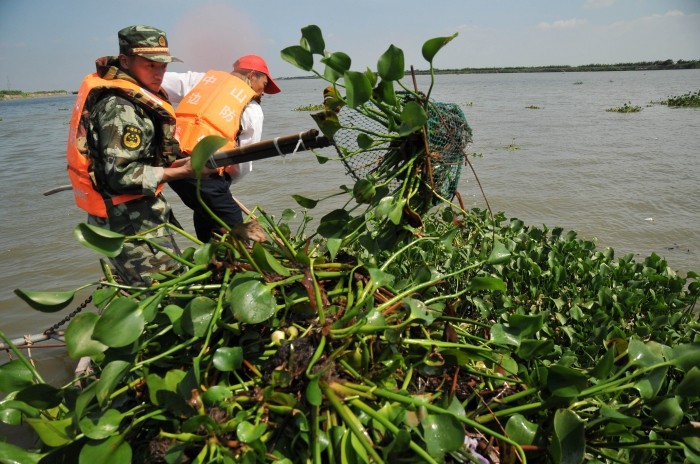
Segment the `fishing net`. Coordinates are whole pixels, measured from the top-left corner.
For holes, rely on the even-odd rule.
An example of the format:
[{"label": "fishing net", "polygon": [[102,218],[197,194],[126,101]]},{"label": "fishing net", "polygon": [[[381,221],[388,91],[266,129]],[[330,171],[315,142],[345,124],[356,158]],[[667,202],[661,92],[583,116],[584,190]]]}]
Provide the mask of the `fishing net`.
[{"label": "fishing net", "polygon": [[[375,120],[356,110],[345,107],[337,114],[341,127],[333,136],[333,142],[348,172],[354,179],[373,178],[382,181],[390,179],[410,157],[410,153],[421,153],[422,165],[428,167],[418,171],[425,185],[442,197],[449,199],[453,197],[457,189],[466,154],[466,147],[472,140],[472,131],[461,108],[457,104],[430,101],[427,112],[428,155],[425,151],[425,145],[422,136],[413,136],[397,142],[396,140],[377,143],[368,148],[361,148],[358,141],[358,134],[381,134],[387,132],[387,128],[382,122]],[[396,190],[401,184],[401,179],[392,179],[389,185],[390,191]]]}]

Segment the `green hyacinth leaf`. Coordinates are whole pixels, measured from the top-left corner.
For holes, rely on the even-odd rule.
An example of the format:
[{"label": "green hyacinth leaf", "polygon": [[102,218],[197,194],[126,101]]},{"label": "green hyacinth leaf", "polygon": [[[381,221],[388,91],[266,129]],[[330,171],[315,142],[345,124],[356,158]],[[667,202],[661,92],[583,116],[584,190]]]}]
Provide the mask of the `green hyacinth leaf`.
[{"label": "green hyacinth leaf", "polygon": [[215,300],[202,296],[192,299],[186,306],[182,316],[182,327],[185,332],[196,337],[202,337],[206,335],[210,324],[216,310],[217,304]]},{"label": "green hyacinth leaf", "polygon": [[144,329],[145,323],[143,312],[139,310],[138,302],[125,297],[120,297],[110,304],[105,310],[100,318],[96,321],[93,333],[93,338],[98,341],[110,347],[123,347],[132,343],[140,337]]},{"label": "green hyacinth leaf", "polygon": [[100,317],[99,314],[88,312],[76,315],[71,321],[66,330],[65,338],[66,342],[66,346],[69,356],[73,359],[78,359],[85,356],[93,358],[99,356],[107,350],[108,346],[94,339],[93,334],[95,326]]},{"label": "green hyacinth leaf", "polygon": [[31,369],[20,359],[16,359],[0,365],[0,392],[9,393],[32,385],[34,380],[34,375]]},{"label": "green hyacinth leaf", "polygon": [[404,54],[402,50],[392,44],[381,56],[378,61],[377,68],[379,76],[385,81],[396,81],[402,79],[405,73]]},{"label": "green hyacinth leaf", "polygon": [[15,397],[15,400],[20,401],[40,410],[48,410],[57,406],[62,402],[63,398],[62,390],[56,388],[50,385],[43,383],[31,385],[19,391]]},{"label": "green hyacinth leaf", "polygon": [[206,163],[213,154],[214,154],[228,142],[227,138],[221,136],[209,135],[200,140],[193,149],[191,155],[191,162],[193,170],[197,173],[198,176],[201,175],[203,169]]},{"label": "green hyacinth leaf", "polygon": [[77,225],[73,232],[78,241],[84,246],[100,253],[108,257],[116,257],[121,251],[126,236],[100,227],[90,225],[85,223],[82,223]]},{"label": "green hyacinth leaf", "polygon": [[124,416],[121,412],[116,409],[107,409],[106,411],[98,413],[98,414],[95,418],[87,416],[82,418],[79,423],[80,429],[88,438],[95,440],[100,440],[105,439],[115,434],[118,430]]},{"label": "green hyacinth leaf", "polygon": [[423,128],[427,122],[427,115],[423,107],[416,102],[410,100],[404,107],[400,115],[401,123],[398,131],[400,136],[405,137]]},{"label": "green hyacinth leaf", "polygon": [[329,82],[334,83],[343,76],[346,71],[350,70],[351,64],[351,58],[346,54],[342,52],[334,52],[325,57],[320,60],[325,65],[324,76]]},{"label": "green hyacinth leaf", "polygon": [[71,417],[60,420],[53,420],[41,415],[39,418],[26,418],[26,423],[30,425],[44,444],[50,447],[58,447],[63,446],[71,442],[74,438],[72,432],[73,421]]},{"label": "green hyacinth leaf", "polygon": [[281,50],[281,56],[283,60],[304,71],[311,71],[313,68],[314,61],[312,53],[301,46],[291,46]]},{"label": "green hyacinth leaf", "polygon": [[43,458],[44,454],[33,453],[11,444],[0,440],[0,462],[10,464],[38,464],[41,459]]},{"label": "green hyacinth leaf", "polygon": [[79,463],[99,463],[122,464],[131,464],[133,452],[129,443],[125,441],[123,436],[117,435],[108,438],[104,440],[96,441],[88,441],[82,448],[80,452],[79,459]]},{"label": "green hyacinth leaf", "polygon": [[365,103],[372,97],[372,86],[365,73],[354,71],[348,71],[344,73],[344,77],[346,88],[346,96],[348,107],[355,108]]},{"label": "green hyacinth leaf", "polygon": [[223,372],[235,371],[241,368],[243,364],[244,355],[242,347],[238,346],[233,347],[220,347],[215,351],[213,359],[213,364],[216,369]]},{"label": "green hyacinth leaf", "polygon": [[422,48],[422,54],[425,59],[431,64],[435,56],[439,51],[442,48],[450,42],[456,37],[457,37],[458,33],[451,35],[453,36],[432,38],[425,42]]},{"label": "green hyacinth leaf", "polygon": [[99,379],[96,385],[96,395],[99,405],[103,407],[108,404],[110,396],[121,380],[127,372],[130,366],[128,362],[120,360],[115,360],[106,365],[102,371]]},{"label": "green hyacinth leaf", "polygon": [[458,450],[464,445],[464,430],[457,418],[450,414],[430,414],[421,421],[424,431],[424,437],[426,444],[426,450],[431,456],[438,457],[441,462],[445,454]]},{"label": "green hyacinth leaf", "polygon": [[59,311],[67,307],[72,302],[74,295],[74,291],[54,292],[38,292],[19,289],[15,289],[14,293],[24,301],[31,307],[36,310],[47,313],[51,313]]},{"label": "green hyacinth leaf", "polygon": [[238,321],[252,324],[256,324],[269,319],[276,313],[276,300],[269,287],[260,281],[252,279],[239,282],[234,278],[230,287],[230,295],[229,302],[234,316]]},{"label": "green hyacinth leaf", "polygon": [[560,409],[556,411],[554,419],[554,433],[550,453],[555,463],[562,464],[578,464],[583,462],[585,451],[585,430],[583,420],[573,411],[566,409]]},{"label": "green hyacinth leaf", "polygon": [[515,414],[509,418],[505,428],[507,436],[520,445],[530,445],[534,444],[539,428],[538,424],[528,421],[522,414]]},{"label": "green hyacinth leaf", "polygon": [[325,50],[325,41],[324,41],[321,29],[315,25],[309,25],[301,29],[302,36],[301,43],[304,48],[313,54],[323,55]]}]

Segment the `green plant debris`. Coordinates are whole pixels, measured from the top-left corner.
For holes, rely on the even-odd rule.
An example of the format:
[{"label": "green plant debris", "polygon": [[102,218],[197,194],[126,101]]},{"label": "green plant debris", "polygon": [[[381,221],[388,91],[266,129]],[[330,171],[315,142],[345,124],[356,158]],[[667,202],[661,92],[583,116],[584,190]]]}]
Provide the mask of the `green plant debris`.
[{"label": "green plant debris", "polygon": [[619,107],[613,107],[606,109],[606,112],[631,113],[639,112],[642,110],[641,106],[636,105],[632,105],[631,102],[628,102]]},{"label": "green plant debris", "polygon": [[689,92],[682,95],[669,97],[668,99],[657,102],[651,102],[654,103],[664,104],[673,107],[700,107],[700,90],[694,92]]},{"label": "green plant debris", "polygon": [[323,109],[323,104],[308,104],[310,105],[301,106],[294,109],[294,111],[306,112],[311,111],[319,111]]}]

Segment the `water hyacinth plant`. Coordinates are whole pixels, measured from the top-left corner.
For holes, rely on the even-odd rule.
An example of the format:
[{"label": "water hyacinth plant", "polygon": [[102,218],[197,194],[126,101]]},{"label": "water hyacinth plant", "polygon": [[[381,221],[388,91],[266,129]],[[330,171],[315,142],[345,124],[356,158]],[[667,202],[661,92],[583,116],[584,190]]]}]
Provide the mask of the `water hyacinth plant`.
[{"label": "water hyacinth plant", "polygon": [[[348,108],[378,122],[370,132],[358,131],[356,150],[338,150],[340,158],[357,156],[380,145],[391,161],[351,187],[340,186],[338,195],[347,195],[346,205],[325,215],[314,231],[307,212],[323,200],[296,197],[302,211],[285,211],[279,219],[257,207],[248,222],[261,230],[253,241],[233,231],[205,244],[174,228],[197,244],[178,257],[190,269],[182,275],[160,275],[151,288],[125,287],[106,268],[92,295],[97,312],[80,312],[66,329],[67,354],[76,359],[89,356],[95,371],[60,386],[48,385],[25,356],[13,348],[14,359],[0,366],[0,420],[10,425],[28,424],[38,436],[36,446],[26,450],[0,441],[0,462],[45,463],[125,463],[480,462],[700,462],[699,416],[700,344],[695,304],[700,293],[697,273],[679,276],[656,254],[636,263],[631,255],[619,257],[559,228],[532,227],[486,210],[469,210],[432,192],[429,173],[438,157],[425,142],[431,95],[404,84],[403,52],[392,46],[381,56],[375,71],[352,71],[350,57],[341,52],[328,53],[319,27],[303,27],[300,44],[282,50],[283,59],[329,82],[324,111],[313,118],[329,137],[344,129],[340,115]],[[117,254],[125,241],[136,239],[80,224],[74,232],[81,242],[108,257]],[[18,289],[15,293],[37,311],[57,312],[71,304],[75,291],[41,292]],[[214,136],[198,144],[192,163],[200,169],[220,144]],[[421,51],[431,69],[433,56],[455,36],[428,40]],[[302,221],[294,230],[290,224],[295,216]],[[318,153],[319,162],[334,162]]]}]

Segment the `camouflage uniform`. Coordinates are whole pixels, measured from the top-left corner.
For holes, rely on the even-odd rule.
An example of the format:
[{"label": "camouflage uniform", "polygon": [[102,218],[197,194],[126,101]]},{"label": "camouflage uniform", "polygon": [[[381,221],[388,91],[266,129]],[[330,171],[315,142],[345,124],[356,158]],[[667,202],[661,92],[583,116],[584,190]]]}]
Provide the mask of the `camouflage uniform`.
[{"label": "camouflage uniform", "polygon": [[[129,236],[151,231],[143,235],[174,254],[179,254],[179,250],[172,234],[168,228],[151,229],[167,222],[179,226],[166,199],[156,190],[163,177],[163,168],[169,166],[179,155],[179,147],[174,137],[175,120],[157,112],[138,96],[113,90],[89,95],[86,105],[89,112],[87,124],[87,140],[91,163],[91,175],[96,188],[105,199],[107,207],[107,218],[88,215],[88,223]],[[181,271],[181,265],[165,253],[141,240],[132,240],[125,242],[122,252],[111,261],[118,274],[130,284],[139,285],[150,285],[153,280],[150,273],[161,271]],[[119,69],[117,57],[103,57],[96,61],[98,74],[105,79],[123,79],[135,82],[133,78]],[[119,194],[143,194],[140,198],[115,205],[109,199]],[[146,28],[145,35],[139,39],[148,45],[150,27]],[[130,45],[123,40],[120,30],[120,50]],[[129,27],[138,34],[143,26]],[[168,98],[164,95],[159,95],[164,101]]]}]

